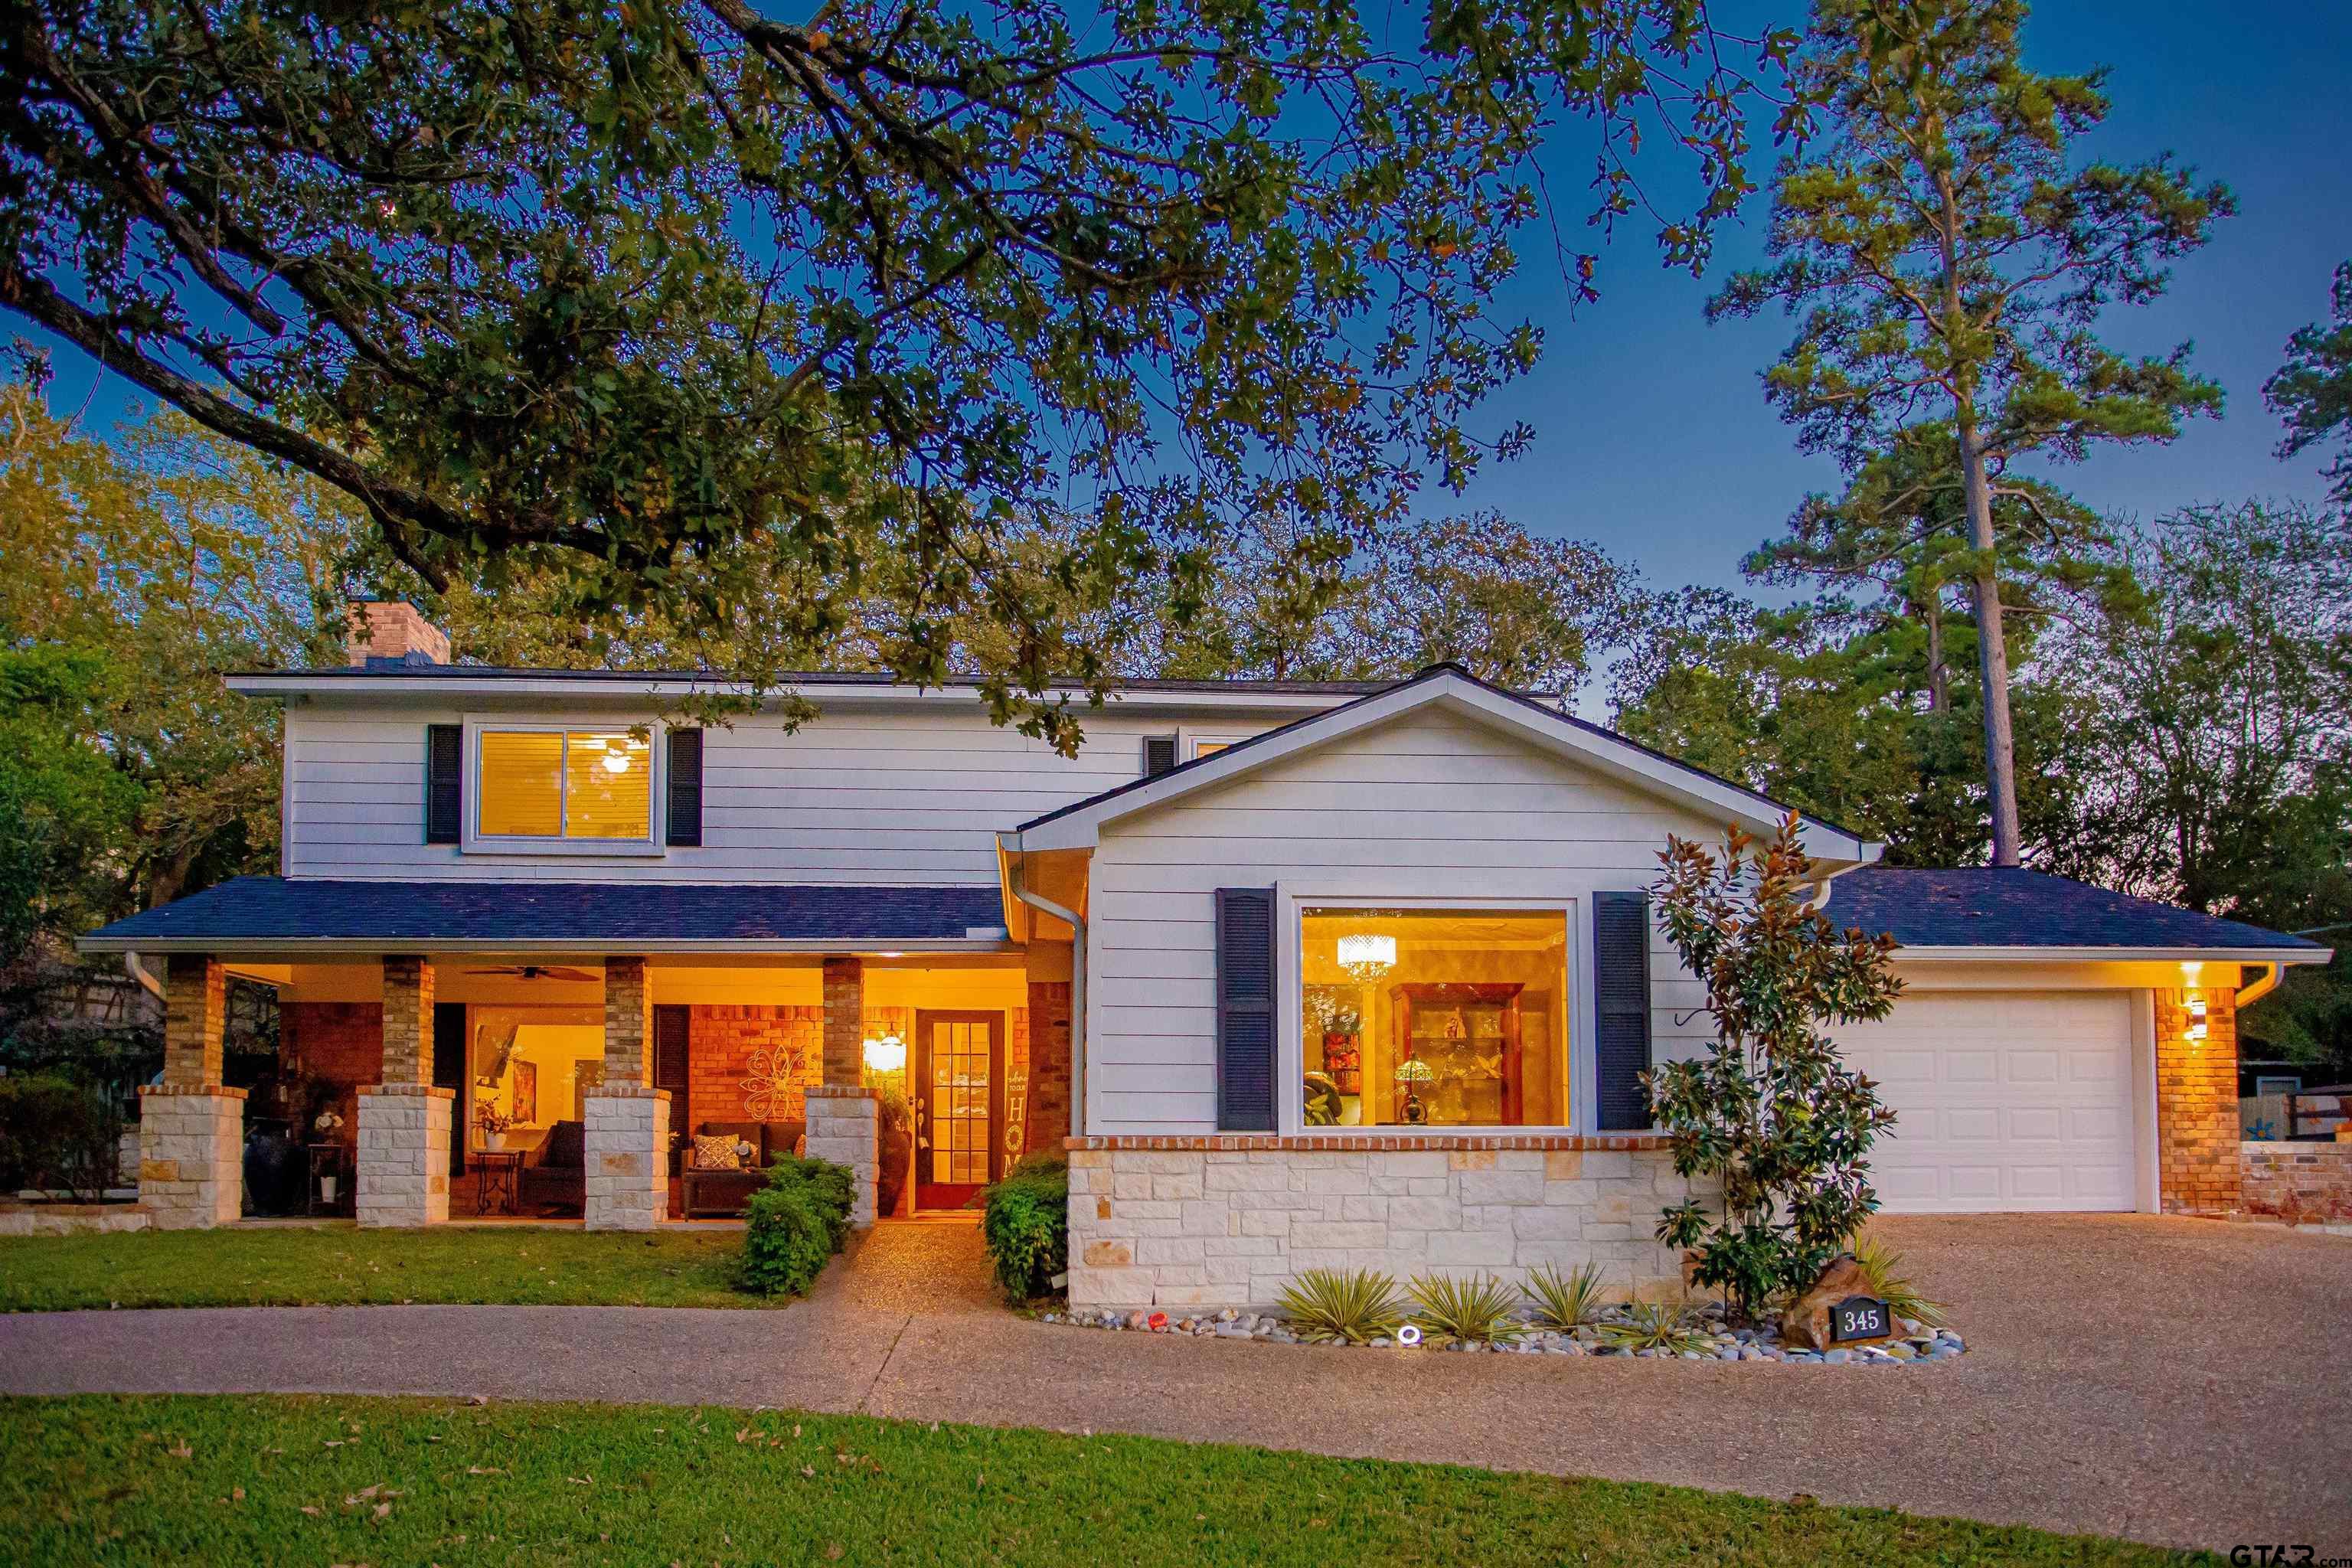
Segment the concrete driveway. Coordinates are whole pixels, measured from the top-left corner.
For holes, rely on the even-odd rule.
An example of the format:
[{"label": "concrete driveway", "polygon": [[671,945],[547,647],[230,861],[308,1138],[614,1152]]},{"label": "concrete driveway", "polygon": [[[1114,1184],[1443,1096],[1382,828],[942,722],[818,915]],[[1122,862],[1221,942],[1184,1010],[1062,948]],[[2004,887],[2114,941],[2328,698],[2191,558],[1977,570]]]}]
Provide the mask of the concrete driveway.
[{"label": "concrete driveway", "polygon": [[[2320,1557],[2352,1553],[2352,1238],[2148,1216],[1976,1216],[1883,1222],[1929,1290],[1950,1302],[1971,1352],[1951,1364],[1888,1370],[1348,1352],[1070,1330],[1019,1321],[993,1306],[969,1224],[886,1226],[806,1303],[782,1313],[610,1309],[378,1308],[87,1313],[0,1317],[0,1393],[334,1391],[767,1405],[924,1419],[1129,1432],[1363,1456],[1610,1477],[1884,1506],[2223,1550],[2241,1542],[2313,1542]],[[517,1339],[566,1351],[556,1356],[513,1355]]]}]

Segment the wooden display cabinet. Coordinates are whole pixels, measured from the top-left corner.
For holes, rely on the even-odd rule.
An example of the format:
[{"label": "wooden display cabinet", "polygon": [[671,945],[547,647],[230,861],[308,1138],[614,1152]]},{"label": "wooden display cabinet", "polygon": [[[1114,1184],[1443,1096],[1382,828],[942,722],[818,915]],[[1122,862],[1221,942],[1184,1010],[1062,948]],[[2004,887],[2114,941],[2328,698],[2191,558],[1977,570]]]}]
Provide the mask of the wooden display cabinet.
[{"label": "wooden display cabinet", "polygon": [[[1429,1064],[1436,1077],[1431,1084],[1415,1087],[1423,1100],[1432,1102],[1431,1123],[1438,1125],[1524,1125],[1525,1118],[1520,984],[1409,983],[1392,987],[1396,1062],[1414,1057]],[[1438,1115],[1438,1106],[1452,1106],[1456,1090],[1459,1095],[1460,1113]],[[1404,1097],[1401,1089],[1395,1096],[1401,1108]]]}]

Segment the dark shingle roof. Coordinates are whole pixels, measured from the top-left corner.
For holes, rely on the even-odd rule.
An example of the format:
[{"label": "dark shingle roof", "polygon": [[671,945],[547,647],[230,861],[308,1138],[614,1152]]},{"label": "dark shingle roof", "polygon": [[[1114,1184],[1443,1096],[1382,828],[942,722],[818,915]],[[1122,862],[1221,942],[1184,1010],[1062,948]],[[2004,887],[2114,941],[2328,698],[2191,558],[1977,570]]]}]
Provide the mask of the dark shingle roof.
[{"label": "dark shingle roof", "polygon": [[1890,932],[1905,947],[2019,947],[2168,949],[2259,949],[2320,953],[2328,950],[2304,939],[2116,892],[2050,874],[2018,868],[1937,869],[1870,868],[1836,878],[1824,913],[1839,927],[1857,926],[1868,933]]},{"label": "dark shingle roof", "polygon": [[916,887],[340,880],[247,877],[116,922],[91,934],[96,942],[257,941],[575,942],[594,945],[628,942],[961,941],[970,929],[1003,926],[1000,894],[993,885]]}]

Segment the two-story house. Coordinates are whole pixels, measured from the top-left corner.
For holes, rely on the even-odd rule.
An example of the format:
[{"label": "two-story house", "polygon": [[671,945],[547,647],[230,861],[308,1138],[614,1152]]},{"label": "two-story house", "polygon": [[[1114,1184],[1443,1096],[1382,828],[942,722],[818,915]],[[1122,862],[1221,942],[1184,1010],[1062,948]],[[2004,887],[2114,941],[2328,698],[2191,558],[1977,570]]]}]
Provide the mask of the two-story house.
[{"label": "two-story house", "polygon": [[[770,711],[697,729],[674,717],[707,675],[462,667],[409,605],[362,606],[348,668],[245,674],[233,689],[285,706],[283,874],[238,879],[105,928],[86,941],[163,978],[168,1063],[143,1100],[142,1194],[159,1225],[236,1222],[242,1095],[222,1086],[222,988],[233,973],[278,988],[286,1059],[349,1094],[360,1223],[413,1226],[448,1220],[452,1184],[502,1163],[483,1131],[495,1117],[525,1146],[507,1205],[618,1229],[668,1222],[685,1173],[791,1144],[853,1164],[872,1213],[877,1092],[900,1088],[919,1107],[920,1138],[903,1209],[957,1208],[1029,1150],[1071,1151],[1074,1300],[1108,1303],[1266,1302],[1297,1270],[1323,1264],[1496,1271],[1600,1260],[1614,1279],[1673,1276],[1651,1226],[1679,1183],[1648,1121],[1639,1074],[1708,1038],[1703,991],[1661,939],[1644,897],[1666,837],[1770,831],[1785,808],[1532,699],[1443,666],[1396,684],[1134,681],[1091,715],[1075,759],[990,722],[977,690],[814,675],[794,683],[820,711],[794,727]],[[1874,869],[1879,848],[1829,823],[1803,825],[1831,918],[1894,934],[1907,990],[1890,1018],[1841,1037],[1900,1117],[1874,1163],[1889,1210],[2234,1209],[2239,1187],[2233,1007],[2326,948],[2030,871]]]}]

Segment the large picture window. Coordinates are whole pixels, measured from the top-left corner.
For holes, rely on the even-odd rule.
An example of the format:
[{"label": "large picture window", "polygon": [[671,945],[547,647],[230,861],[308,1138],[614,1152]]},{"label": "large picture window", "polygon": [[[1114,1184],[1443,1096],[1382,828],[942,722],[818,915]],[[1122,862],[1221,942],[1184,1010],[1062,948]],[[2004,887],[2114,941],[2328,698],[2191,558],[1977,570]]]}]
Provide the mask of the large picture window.
[{"label": "large picture window", "polygon": [[1567,922],[1564,911],[1464,909],[1376,909],[1308,906],[1301,909],[1299,964],[1305,1126],[1477,1128],[1567,1125],[1570,1120],[1567,1016]]},{"label": "large picture window", "polygon": [[651,837],[651,743],[623,731],[483,729],[478,735],[478,836],[486,838],[525,838],[599,841],[646,841]]}]

